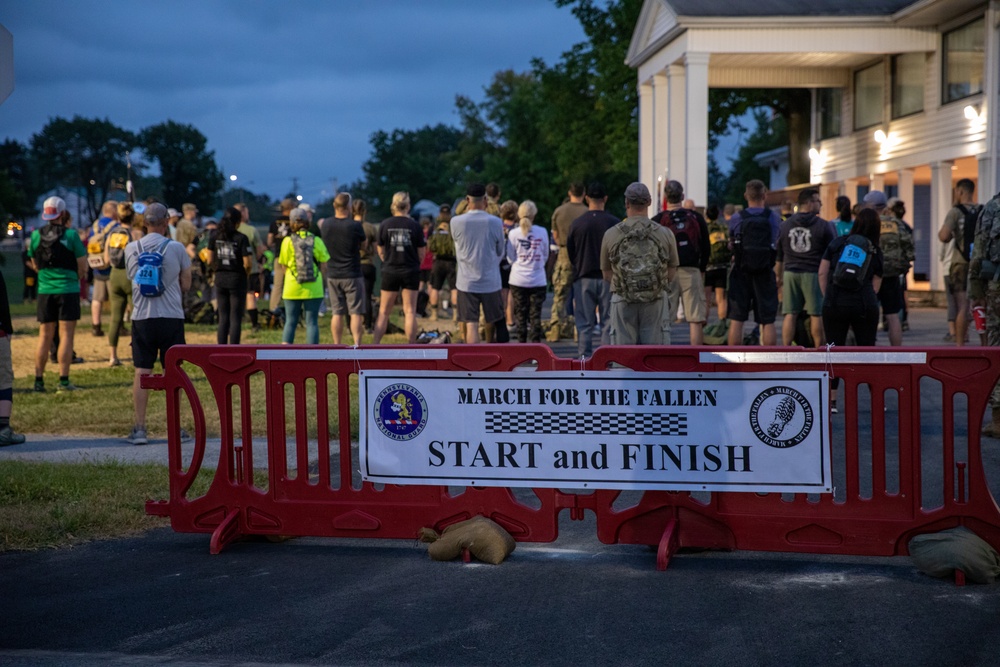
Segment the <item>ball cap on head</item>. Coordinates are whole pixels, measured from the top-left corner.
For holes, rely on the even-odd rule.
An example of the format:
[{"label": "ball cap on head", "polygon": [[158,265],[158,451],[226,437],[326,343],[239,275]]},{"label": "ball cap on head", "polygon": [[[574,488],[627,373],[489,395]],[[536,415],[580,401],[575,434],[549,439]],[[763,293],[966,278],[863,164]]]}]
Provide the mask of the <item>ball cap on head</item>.
[{"label": "ball cap on head", "polygon": [[591,199],[603,199],[607,197],[606,189],[602,183],[596,181],[589,184],[586,192],[586,196]]},{"label": "ball cap on head", "polygon": [[863,197],[863,204],[869,206],[876,208],[885,208],[887,205],[887,198],[883,191],[876,190],[871,190]]},{"label": "ball cap on head", "polygon": [[41,218],[44,220],[49,221],[59,219],[66,209],[66,205],[64,200],[56,195],[45,199],[43,206],[43,212]]},{"label": "ball cap on head", "polygon": [[466,194],[470,197],[477,198],[481,198],[486,196],[486,189],[484,185],[480,183],[472,183],[467,186]]},{"label": "ball cap on head", "polygon": [[145,207],[144,217],[147,225],[152,225],[157,226],[170,218],[169,213],[167,209],[163,204],[157,203],[152,203]]},{"label": "ball cap on head", "polygon": [[649,190],[642,182],[634,182],[627,187],[625,191],[625,198],[627,202],[638,204],[644,204],[649,205],[652,200]]}]

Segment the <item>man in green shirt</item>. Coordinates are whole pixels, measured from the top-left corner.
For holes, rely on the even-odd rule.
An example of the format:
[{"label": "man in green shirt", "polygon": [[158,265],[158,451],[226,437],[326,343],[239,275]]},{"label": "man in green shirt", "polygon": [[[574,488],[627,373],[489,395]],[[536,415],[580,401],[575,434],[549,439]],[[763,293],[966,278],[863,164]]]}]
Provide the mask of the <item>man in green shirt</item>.
[{"label": "man in green shirt", "polygon": [[60,380],[57,393],[77,389],[69,381],[69,371],[72,360],[75,329],[80,316],[80,280],[86,276],[86,251],[77,232],[70,228],[71,216],[66,210],[65,201],[58,197],[50,197],[44,201],[42,218],[50,224],[32,232],[28,253],[38,274],[37,318],[40,324],[39,343],[36,351],[34,391],[44,392],[44,371],[58,322],[60,341],[58,351]]}]

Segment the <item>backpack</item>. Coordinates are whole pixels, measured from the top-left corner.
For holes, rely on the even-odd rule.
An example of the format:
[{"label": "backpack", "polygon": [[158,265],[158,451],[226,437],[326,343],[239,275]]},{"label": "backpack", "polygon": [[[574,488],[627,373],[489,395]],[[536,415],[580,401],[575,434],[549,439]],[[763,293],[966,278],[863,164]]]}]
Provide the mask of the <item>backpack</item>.
[{"label": "backpack", "polygon": [[160,246],[154,250],[144,250],[140,240],[138,244],[137,270],[133,279],[134,283],[139,286],[140,295],[149,298],[160,297],[165,289],[162,279],[163,258],[166,247],[171,241],[167,237]]},{"label": "backpack", "polygon": [[101,270],[108,268],[109,264],[105,263],[104,255],[105,237],[112,223],[110,223],[102,232],[99,228],[99,221],[95,221],[92,226],[92,232],[87,245],[87,258],[88,264],[92,269]]},{"label": "backpack", "polygon": [[62,239],[68,229],[59,225],[48,224],[39,230],[40,242],[33,254],[34,259],[39,269],[63,269],[73,271],[77,271],[77,260],[72,250],[62,243]]},{"label": "backpack", "polygon": [[296,281],[301,285],[313,282],[317,279],[317,265],[314,254],[315,235],[309,234],[303,236],[298,233],[294,233],[290,236],[294,252],[295,264],[292,274]]},{"label": "backpack", "polygon": [[754,215],[747,214],[744,210],[741,214],[740,233],[734,237],[733,243],[736,260],[736,267],[748,274],[757,274],[772,270],[776,260],[776,252],[772,245],[771,216],[771,210],[765,207],[762,212]]},{"label": "backpack", "polygon": [[438,230],[429,237],[428,244],[428,248],[433,255],[439,259],[455,259],[455,247],[450,232]]},{"label": "backpack", "polygon": [[715,221],[708,223],[708,227],[710,247],[710,253],[709,266],[714,267],[724,267],[728,266],[732,254],[728,244],[729,239],[728,230],[728,226],[724,223]]},{"label": "backpack", "polygon": [[613,271],[613,291],[629,303],[648,303],[660,298],[663,291],[667,289],[668,253],[655,236],[660,233],[658,224],[651,221],[640,219],[633,224],[623,225],[623,234],[609,249],[608,255]]},{"label": "backpack", "polygon": [[883,278],[897,277],[905,274],[909,269],[910,262],[913,258],[913,243],[908,230],[896,218],[886,217],[881,220],[880,244],[883,257]]},{"label": "backpack", "polygon": [[701,260],[700,237],[700,224],[696,214],[688,209],[680,208],[665,211],[665,215],[661,218],[660,222],[673,232],[677,246],[680,266],[689,267],[700,267]]},{"label": "backpack", "polygon": [[982,278],[987,278],[986,273],[993,273],[1000,264],[1000,193],[981,208],[976,228],[977,234],[981,239],[981,244],[985,245],[980,251],[984,264],[988,262],[993,265],[993,270],[989,271],[984,267]]},{"label": "backpack", "polygon": [[976,225],[981,209],[980,207],[974,204],[967,208],[961,204],[957,204],[956,208],[963,214],[964,218],[960,233],[955,233],[955,243],[956,247],[964,258],[968,261],[971,257],[971,250],[975,233]]},{"label": "backpack", "polygon": [[125,251],[125,247],[132,239],[128,228],[120,224],[115,224],[107,235],[107,245],[111,268],[126,269]]},{"label": "backpack", "polygon": [[847,237],[838,257],[832,276],[832,280],[835,285],[845,290],[852,291],[858,291],[864,286],[866,277],[871,263],[874,250],[869,239],[859,234],[854,234]]}]

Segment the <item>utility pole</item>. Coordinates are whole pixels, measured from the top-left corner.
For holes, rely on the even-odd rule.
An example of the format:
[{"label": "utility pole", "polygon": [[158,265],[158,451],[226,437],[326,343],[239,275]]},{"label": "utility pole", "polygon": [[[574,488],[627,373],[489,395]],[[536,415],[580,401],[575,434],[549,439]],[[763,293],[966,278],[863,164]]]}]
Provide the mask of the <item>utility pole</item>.
[{"label": "utility pole", "polygon": [[299,190],[298,179],[297,177],[292,177],[292,193],[293,195],[297,195]]}]

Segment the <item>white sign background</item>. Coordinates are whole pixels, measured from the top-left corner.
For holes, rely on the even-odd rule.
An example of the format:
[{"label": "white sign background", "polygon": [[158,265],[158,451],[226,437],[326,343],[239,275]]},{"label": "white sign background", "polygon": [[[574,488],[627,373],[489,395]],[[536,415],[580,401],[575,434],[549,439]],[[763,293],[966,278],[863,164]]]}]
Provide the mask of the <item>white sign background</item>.
[{"label": "white sign background", "polygon": [[828,375],[824,372],[795,372],[675,374],[620,372],[540,372],[506,373],[366,371],[360,372],[360,461],[363,480],[383,483],[435,485],[818,493],[831,493],[831,451],[828,418]]}]

